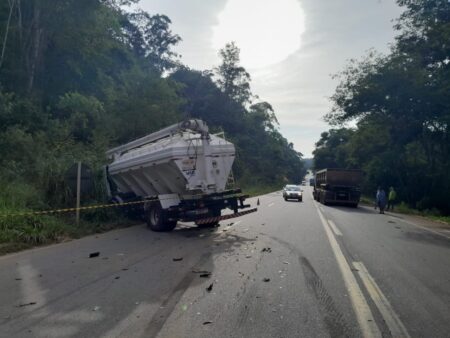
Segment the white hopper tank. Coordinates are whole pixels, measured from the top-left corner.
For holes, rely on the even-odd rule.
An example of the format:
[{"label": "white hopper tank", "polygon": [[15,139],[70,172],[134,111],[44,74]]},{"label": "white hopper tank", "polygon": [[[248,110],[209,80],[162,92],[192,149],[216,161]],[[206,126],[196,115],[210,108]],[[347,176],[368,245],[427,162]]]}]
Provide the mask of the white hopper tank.
[{"label": "white hopper tank", "polygon": [[109,178],[114,182],[121,194],[132,193],[139,197],[145,197],[169,194],[187,195],[219,193],[225,191],[226,186],[235,156],[235,149],[233,144],[218,136],[209,134],[206,124],[200,120],[188,120],[113,149],[109,150],[107,154],[113,161],[108,167]]}]

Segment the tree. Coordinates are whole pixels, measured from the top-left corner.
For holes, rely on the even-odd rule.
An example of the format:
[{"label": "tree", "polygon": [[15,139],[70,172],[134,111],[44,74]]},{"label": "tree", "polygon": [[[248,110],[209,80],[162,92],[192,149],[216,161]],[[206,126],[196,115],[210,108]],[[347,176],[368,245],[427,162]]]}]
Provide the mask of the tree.
[{"label": "tree", "polygon": [[[347,68],[337,76],[340,82],[332,99],[335,108],[325,117],[332,125],[343,125],[348,122],[356,121],[358,127],[345,146],[347,150],[345,164],[357,164],[368,172],[367,185],[373,187],[376,183],[380,183],[399,186],[399,196],[414,207],[426,209],[435,207],[446,213],[450,213],[450,202],[444,197],[450,193],[450,179],[447,173],[450,171],[450,117],[450,46],[447,42],[450,38],[450,2],[441,0],[398,0],[398,4],[406,8],[394,28],[399,32],[395,42],[389,55],[381,55],[372,51],[361,61],[351,61]],[[338,153],[329,153],[333,161],[337,159]],[[317,154],[321,155],[322,149],[317,149]]]},{"label": "tree", "polygon": [[249,73],[245,69],[245,68],[239,65],[240,61],[240,51],[234,42],[232,42],[225,45],[225,47],[219,51],[219,55],[222,59],[222,63],[215,70],[217,78],[217,83],[222,92],[234,101],[240,104],[250,103],[252,95],[250,85],[251,78]]}]

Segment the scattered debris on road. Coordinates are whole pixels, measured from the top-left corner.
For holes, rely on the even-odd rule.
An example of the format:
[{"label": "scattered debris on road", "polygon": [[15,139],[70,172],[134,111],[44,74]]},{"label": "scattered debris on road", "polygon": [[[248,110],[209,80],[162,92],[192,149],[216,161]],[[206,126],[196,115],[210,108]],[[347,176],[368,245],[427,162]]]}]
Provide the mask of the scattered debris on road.
[{"label": "scattered debris on road", "polygon": [[264,278],[263,281],[266,282],[270,282],[270,278]]},{"label": "scattered debris on road", "polygon": [[205,289],[209,292],[211,292],[213,288],[213,283],[212,283]]},{"label": "scattered debris on road", "polygon": [[203,322],[203,325],[207,325],[212,323],[212,321],[207,321]]},{"label": "scattered debris on road", "polygon": [[286,261],[283,261],[283,264],[289,265],[290,263]]},{"label": "scattered debris on road", "polygon": [[98,257],[100,256],[100,252],[94,252],[89,254],[89,258],[93,258]]},{"label": "scattered debris on road", "polygon": [[251,255],[247,255],[246,258],[251,258],[252,256]]},{"label": "scattered debris on road", "polygon": [[268,252],[268,253],[272,252],[271,248],[269,247],[266,248],[266,247],[262,249],[261,252]]},{"label": "scattered debris on road", "polygon": [[209,278],[211,276],[211,272],[206,272],[208,273],[203,273],[198,276],[201,278]]},{"label": "scattered debris on road", "polygon": [[36,305],[36,302],[28,302],[30,303],[26,303],[18,305],[17,307],[23,307],[27,306]]},{"label": "scattered debris on road", "polygon": [[176,262],[177,261],[182,261],[183,259],[183,257],[180,257],[176,258],[171,259]]}]

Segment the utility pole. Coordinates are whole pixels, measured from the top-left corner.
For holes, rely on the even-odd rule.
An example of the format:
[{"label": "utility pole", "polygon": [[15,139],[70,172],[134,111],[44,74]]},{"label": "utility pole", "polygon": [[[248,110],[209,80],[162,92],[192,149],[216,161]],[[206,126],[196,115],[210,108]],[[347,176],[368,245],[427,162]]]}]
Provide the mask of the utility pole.
[{"label": "utility pole", "polygon": [[81,181],[81,163],[79,160],[77,168],[77,177],[76,196],[76,225],[79,226],[80,214],[80,209],[79,211],[80,205],[80,201]]}]

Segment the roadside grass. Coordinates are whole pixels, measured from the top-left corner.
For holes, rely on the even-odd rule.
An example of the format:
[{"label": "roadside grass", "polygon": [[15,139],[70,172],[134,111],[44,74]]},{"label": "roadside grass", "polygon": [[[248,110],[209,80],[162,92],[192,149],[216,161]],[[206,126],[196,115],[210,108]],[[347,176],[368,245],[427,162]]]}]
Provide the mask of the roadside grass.
[{"label": "roadside grass", "polygon": [[[439,210],[435,209],[436,208],[421,210],[410,208],[406,203],[402,202],[395,205],[394,212],[395,212],[407,215],[411,215],[420,216],[425,218],[431,220],[443,223],[450,225],[450,216],[445,216],[440,214]],[[375,203],[374,199],[367,196],[361,196],[361,204],[373,207]]]},{"label": "roadside grass", "polygon": [[0,213],[0,256],[1,255],[39,246],[62,242],[97,233],[105,232],[117,228],[124,227],[139,223],[122,216],[119,210],[101,210],[85,212],[82,215],[79,226],[76,225],[73,213],[59,216],[49,215],[5,216],[1,216],[4,214],[10,214],[19,211],[15,210],[8,212],[3,208]]},{"label": "roadside grass", "polygon": [[242,189],[243,193],[252,197],[258,196],[281,190],[282,188],[281,186],[277,185],[265,185],[261,186],[249,185],[244,185],[246,184],[242,185]]}]

